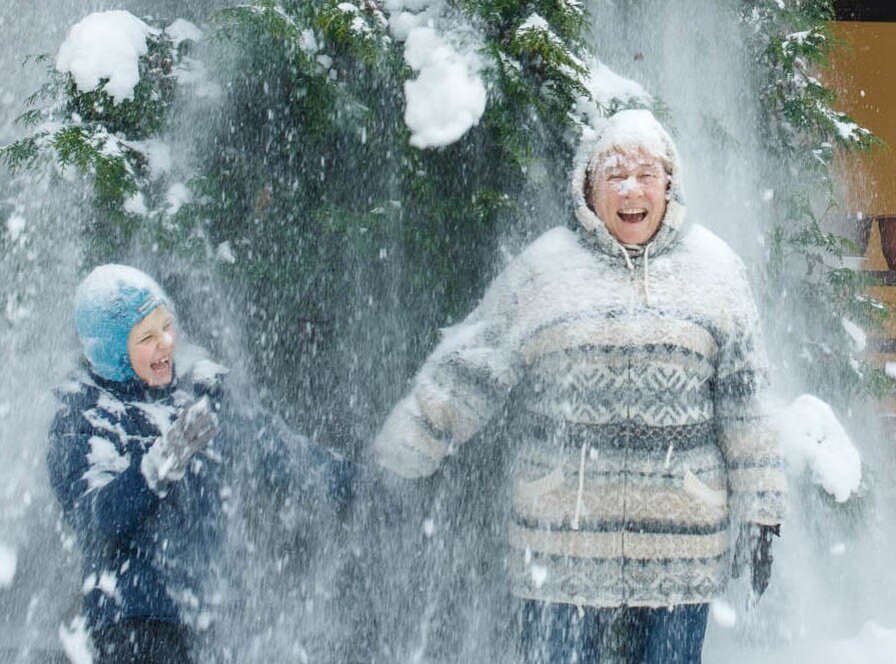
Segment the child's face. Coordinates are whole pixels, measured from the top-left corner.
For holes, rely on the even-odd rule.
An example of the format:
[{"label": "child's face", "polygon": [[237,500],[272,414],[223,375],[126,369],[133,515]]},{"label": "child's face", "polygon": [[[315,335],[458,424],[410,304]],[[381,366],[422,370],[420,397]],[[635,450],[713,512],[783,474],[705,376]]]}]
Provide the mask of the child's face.
[{"label": "child's face", "polygon": [[176,342],[176,334],[173,315],[163,306],[158,306],[154,310],[131,329],[128,339],[128,352],[132,367],[137,376],[152,388],[169,384],[172,380],[173,355]]}]

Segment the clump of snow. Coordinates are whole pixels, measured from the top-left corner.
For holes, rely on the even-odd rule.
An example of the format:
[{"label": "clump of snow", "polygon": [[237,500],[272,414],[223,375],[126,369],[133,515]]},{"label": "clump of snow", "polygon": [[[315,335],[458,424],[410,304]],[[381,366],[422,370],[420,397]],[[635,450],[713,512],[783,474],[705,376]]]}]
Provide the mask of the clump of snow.
[{"label": "clump of snow", "polygon": [[830,547],[830,554],[833,556],[840,556],[845,553],[847,548],[845,543],[841,542],[838,542]]},{"label": "clump of snow", "polygon": [[217,246],[215,254],[216,260],[231,264],[236,264],[236,259],[229,241],[224,241]]},{"label": "clump of snow", "polygon": [[7,588],[11,586],[16,573],[17,565],[17,555],[14,549],[0,542],[0,588]]},{"label": "clump of snow", "polygon": [[90,14],[73,26],[58,52],[56,62],[56,71],[71,74],[78,89],[82,92],[94,90],[104,78],[108,80],[102,89],[110,95],[116,105],[133,97],[135,87],[139,81],[139,58],[147,53],[146,37],[158,32],[127,11],[115,10]]},{"label": "clump of snow", "polygon": [[144,216],[148,214],[148,209],[145,203],[144,195],[140,192],[136,192],[126,199],[123,204],[123,209],[129,213]]},{"label": "clump of snow", "polygon": [[591,95],[593,100],[605,106],[615,99],[627,102],[638,101],[646,104],[652,100],[651,95],[637,82],[618,74],[604,64],[596,60],[588,64],[589,73],[585,81],[586,87]]},{"label": "clump of snow", "polygon": [[90,464],[88,470],[84,473],[83,478],[86,482],[90,491],[100,489],[110,482],[119,474],[128,468],[130,461],[129,455],[120,453],[112,442],[99,436],[92,436],[89,441],[90,449],[86,458]]},{"label": "clump of snow", "polygon": [[441,13],[443,6],[443,0],[385,0],[384,7],[389,15],[388,24],[391,35],[396,41],[404,42],[414,28],[427,26],[431,27],[436,17]]},{"label": "clump of snow", "polygon": [[852,340],[856,351],[860,352],[864,351],[867,345],[867,335],[863,330],[854,323],[843,317],[841,321],[842,326]]},{"label": "clump of snow", "polygon": [[813,480],[819,484],[839,502],[845,502],[860,486],[862,475],[860,455],[829,405],[813,395],[805,394],[796,399],[787,407],[781,411],[777,419],[777,426],[780,433],[782,447],[790,472],[800,474],[807,466],[812,472]]},{"label": "clump of snow", "polygon": [[165,33],[172,41],[176,48],[182,41],[188,41],[199,42],[202,38],[202,31],[194,24],[186,20],[178,18],[174,21],[165,29]]},{"label": "clump of snow", "polygon": [[170,146],[162,140],[156,139],[149,139],[142,141],[131,141],[126,143],[126,145],[138,151],[146,157],[149,174],[150,178],[155,180],[170,171],[173,164]]},{"label": "clump of snow", "polygon": [[13,214],[6,220],[6,228],[11,240],[17,241],[26,227],[26,222],[25,218],[17,214]]},{"label": "clump of snow", "polygon": [[721,627],[728,629],[733,628],[737,621],[737,613],[735,608],[729,603],[723,599],[717,598],[712,601],[710,605],[710,612],[715,623]]},{"label": "clump of snow", "polygon": [[541,588],[547,579],[548,573],[548,568],[534,564],[530,566],[530,573],[533,585],[537,588]]},{"label": "clump of snow", "polygon": [[426,538],[432,538],[435,532],[435,523],[432,518],[428,518],[424,520],[423,527],[423,531]]},{"label": "clump of snow", "polygon": [[318,52],[319,48],[313,29],[307,28],[301,32],[301,36],[300,47],[305,54],[309,56],[313,56]]},{"label": "clump of snow", "polygon": [[459,53],[433,29],[428,27],[420,27],[412,29],[407,38],[404,55],[406,62],[417,74],[417,78],[404,83],[406,100],[405,121],[412,133],[410,144],[418,148],[439,147],[448,145],[458,140],[472,127],[478,123],[486,107],[486,89],[478,71],[478,64],[473,55]]},{"label": "clump of snow", "polygon": [[166,200],[168,204],[168,213],[174,215],[180,210],[183,205],[191,203],[193,199],[192,194],[184,183],[175,183],[169,187],[166,196]]},{"label": "clump of snow", "polygon": [[529,31],[541,31],[550,32],[550,27],[546,20],[537,13],[532,13],[517,29],[517,34]]},{"label": "clump of snow", "polygon": [[107,571],[105,571],[100,574],[96,587],[107,596],[114,597],[116,593],[117,585],[117,577],[113,572]]},{"label": "clump of snow", "polygon": [[86,626],[86,619],[82,616],[78,616],[72,620],[68,626],[63,624],[59,626],[58,636],[68,660],[72,664],[92,664],[93,660],[90,647],[90,640]]},{"label": "clump of snow", "polygon": [[352,14],[353,16],[350,29],[355,33],[363,36],[368,34],[372,31],[369,26],[360,14],[360,8],[355,4],[348,2],[342,2],[337,5],[337,9],[345,13]]},{"label": "clump of snow", "polygon": [[885,363],[885,374],[892,379],[896,380],[896,362],[891,362],[889,361]]}]

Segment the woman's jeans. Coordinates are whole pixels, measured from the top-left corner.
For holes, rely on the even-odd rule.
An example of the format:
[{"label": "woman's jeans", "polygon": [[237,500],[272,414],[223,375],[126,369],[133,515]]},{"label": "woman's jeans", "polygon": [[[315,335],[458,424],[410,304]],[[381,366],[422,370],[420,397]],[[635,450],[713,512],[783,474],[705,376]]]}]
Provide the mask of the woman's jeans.
[{"label": "woman's jeans", "polygon": [[524,601],[522,609],[521,661],[527,664],[673,664],[699,664],[708,617],[708,604],[678,605],[668,608],[623,607],[600,609],[586,607],[581,615],[576,606],[532,601]]}]

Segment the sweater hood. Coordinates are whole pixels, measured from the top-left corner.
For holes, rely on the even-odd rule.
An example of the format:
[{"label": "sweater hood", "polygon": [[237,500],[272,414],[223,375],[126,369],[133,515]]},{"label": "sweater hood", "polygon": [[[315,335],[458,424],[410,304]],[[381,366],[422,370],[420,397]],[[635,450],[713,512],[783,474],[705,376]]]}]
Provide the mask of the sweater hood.
[{"label": "sweater hood", "polygon": [[[681,182],[681,165],[677,150],[669,134],[648,110],[639,109],[620,111],[604,121],[595,130],[589,127],[584,130],[574,163],[570,183],[576,217],[587,241],[606,254],[624,259],[641,256],[647,247],[651,256],[659,255],[675,244],[681,233],[685,217],[685,208]],[[585,193],[591,169],[595,166],[595,158],[615,148],[632,151],[640,148],[665,160],[670,170],[670,183],[665,214],[656,234],[644,245],[624,245],[611,235],[604,222],[588,204]]]}]

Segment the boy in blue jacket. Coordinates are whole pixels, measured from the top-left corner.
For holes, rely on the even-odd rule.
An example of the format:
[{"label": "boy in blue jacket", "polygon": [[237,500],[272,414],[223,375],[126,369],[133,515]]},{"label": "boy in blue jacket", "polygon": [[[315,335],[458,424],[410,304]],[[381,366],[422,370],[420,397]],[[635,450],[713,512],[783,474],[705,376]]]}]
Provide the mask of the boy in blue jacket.
[{"label": "boy in blue jacket", "polygon": [[199,360],[179,376],[174,362],[177,333],[173,308],[163,290],[147,275],[127,266],[107,265],[96,268],[81,284],[76,295],[75,320],[87,365],[56,391],[62,405],[50,427],[48,465],[51,483],[67,522],[74,529],[83,557],[84,610],[99,664],[125,662],[189,662],[196,629],[202,629],[209,622],[202,591],[223,533],[233,478],[248,476],[313,504],[324,502],[333,509],[351,499],[354,465],[301,437],[287,435],[272,416],[230,398],[221,380],[227,370],[208,360]]}]

